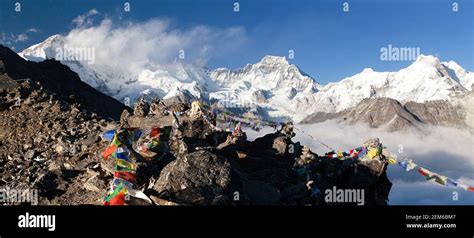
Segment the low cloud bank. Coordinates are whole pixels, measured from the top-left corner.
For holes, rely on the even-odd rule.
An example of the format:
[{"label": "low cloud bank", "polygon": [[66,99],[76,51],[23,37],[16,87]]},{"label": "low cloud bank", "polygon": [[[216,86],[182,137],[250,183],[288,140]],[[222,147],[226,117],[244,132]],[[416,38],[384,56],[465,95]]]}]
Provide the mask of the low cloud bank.
[{"label": "low cloud bank", "polygon": [[[453,128],[435,127],[428,128],[423,132],[415,130],[400,132],[389,132],[363,125],[351,125],[341,124],[334,121],[326,121],[326,122],[308,125],[296,125],[298,129],[302,130],[337,150],[347,150],[360,146],[367,138],[378,137],[385,146],[392,152],[397,154],[401,158],[409,158],[419,165],[433,171],[469,185],[474,185],[474,138],[472,132]],[[387,173],[393,185],[389,198],[389,204],[394,205],[453,205],[474,204],[474,193],[465,191],[461,188],[448,188],[437,184],[433,181],[427,181],[414,170],[407,172],[397,165],[391,165]],[[309,146],[315,153],[323,154],[329,150],[300,131],[296,131],[296,136],[292,141],[298,141]],[[272,131],[271,129],[266,129],[259,133],[247,130],[250,140]],[[399,153],[399,148],[403,148],[403,153]],[[452,199],[457,196],[457,200]]]}]

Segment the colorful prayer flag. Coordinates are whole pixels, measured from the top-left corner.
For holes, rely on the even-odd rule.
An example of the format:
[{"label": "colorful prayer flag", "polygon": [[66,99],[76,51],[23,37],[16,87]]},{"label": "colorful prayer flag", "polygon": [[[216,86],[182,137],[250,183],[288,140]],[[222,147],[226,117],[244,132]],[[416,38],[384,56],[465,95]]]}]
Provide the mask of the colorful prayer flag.
[{"label": "colorful prayer flag", "polygon": [[136,169],[136,165],[125,160],[121,159],[116,159],[116,166],[121,167],[128,170],[134,170]]},{"label": "colorful prayer flag", "polygon": [[110,131],[106,131],[103,135],[104,139],[108,141],[112,141],[114,137],[115,133],[115,130],[108,130]]},{"label": "colorful prayer flag", "polygon": [[130,158],[129,157],[129,152],[127,151],[123,151],[125,152],[117,153],[116,152],[116,157],[117,159],[121,159],[126,161],[131,162]]},{"label": "colorful prayer flag", "polygon": [[105,201],[109,201],[119,193],[123,190],[125,189],[123,184],[117,184],[117,186],[115,186],[112,192],[108,194],[106,198],[105,197]]},{"label": "colorful prayer flag", "polygon": [[117,149],[117,145],[113,144],[109,146],[106,150],[101,153],[102,157],[107,160],[116,150]]},{"label": "colorful prayer flag", "polygon": [[457,185],[457,182],[449,178],[447,178],[446,185],[448,187],[457,187],[458,183]]},{"label": "colorful prayer flag", "polygon": [[468,191],[469,187],[469,186],[466,185],[461,183],[458,183],[458,186],[462,188],[467,191]]},{"label": "colorful prayer flag", "polygon": [[447,180],[446,182],[447,178],[443,176],[439,175],[435,175],[435,182],[441,185],[445,186],[447,182]]},{"label": "colorful prayer flag", "polygon": [[397,163],[397,160],[393,158],[388,158],[388,162],[389,164],[393,164]]},{"label": "colorful prayer flag", "polygon": [[112,189],[116,190],[117,186],[122,186],[127,189],[131,189],[133,188],[133,184],[128,181],[125,180],[120,178],[114,178],[112,184]]},{"label": "colorful prayer flag", "polygon": [[158,137],[160,134],[160,128],[156,127],[154,127],[151,129],[150,136],[151,138],[156,137]]},{"label": "colorful prayer flag", "polygon": [[398,165],[405,169],[408,172],[412,170],[417,166],[416,164],[411,161],[413,160],[404,159],[400,161],[398,161]]},{"label": "colorful prayer flag", "polygon": [[136,181],[136,175],[133,173],[125,171],[116,171],[114,174],[114,178],[118,178],[131,182],[131,183],[135,183]]},{"label": "colorful prayer flag", "polygon": [[370,149],[367,153],[366,157],[370,159],[372,159],[380,154],[380,149],[378,148],[372,148],[374,149]]},{"label": "colorful prayer flag", "polygon": [[419,168],[418,171],[421,175],[426,177],[430,175],[431,173],[428,171],[422,168]]},{"label": "colorful prayer flag", "polygon": [[122,191],[108,201],[105,201],[104,204],[106,206],[121,206],[125,205],[126,200],[126,196],[124,192]]}]

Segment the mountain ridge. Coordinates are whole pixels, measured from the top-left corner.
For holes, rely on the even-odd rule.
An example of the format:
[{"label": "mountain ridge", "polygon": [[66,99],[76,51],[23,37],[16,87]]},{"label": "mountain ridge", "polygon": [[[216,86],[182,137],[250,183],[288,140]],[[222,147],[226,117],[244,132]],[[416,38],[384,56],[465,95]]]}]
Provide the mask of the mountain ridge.
[{"label": "mountain ridge", "polygon": [[[471,91],[474,84],[474,73],[467,71],[453,61],[442,62],[434,56],[421,55],[411,65],[398,71],[390,72],[378,72],[369,67],[354,75],[341,80],[323,85],[281,56],[265,56],[258,62],[238,69],[218,68],[212,70],[178,61],[143,69],[137,73],[118,73],[94,66],[75,61],[61,61],[81,76],[82,80],[103,92],[123,102],[126,97],[133,101],[143,94],[167,98],[183,95],[189,95],[195,98],[210,102],[217,102],[243,112],[250,112],[267,119],[300,121],[308,116],[317,112],[330,113],[337,113],[354,107],[365,98],[391,98],[404,103],[411,101],[422,103],[430,101],[443,100],[453,104],[457,104],[457,98]],[[67,39],[59,35],[55,35],[42,42],[24,50],[18,54],[27,59],[38,61],[42,58],[50,58],[54,48],[66,44]]]},{"label": "mountain ridge", "polygon": [[0,60],[3,66],[0,73],[4,73],[15,80],[30,79],[41,83],[42,87],[50,91],[59,97],[67,99],[72,95],[76,98],[74,100],[81,104],[83,109],[97,113],[100,117],[120,118],[120,113],[127,107],[109,96],[103,94],[91,86],[81,80],[75,72],[71,71],[68,67],[53,59],[49,59],[38,63],[24,60],[8,48],[0,45]]},{"label": "mountain ridge", "polygon": [[336,120],[340,123],[357,124],[365,124],[373,128],[383,128],[389,131],[395,131],[406,130],[412,128],[422,129],[428,126],[441,126],[467,128],[470,126],[462,105],[454,106],[443,100],[431,101],[423,103],[419,103],[411,101],[402,104],[402,103],[394,99],[388,98],[365,98],[354,107],[337,113],[326,113],[318,112],[310,115],[300,122],[304,124],[320,123],[329,120]]}]

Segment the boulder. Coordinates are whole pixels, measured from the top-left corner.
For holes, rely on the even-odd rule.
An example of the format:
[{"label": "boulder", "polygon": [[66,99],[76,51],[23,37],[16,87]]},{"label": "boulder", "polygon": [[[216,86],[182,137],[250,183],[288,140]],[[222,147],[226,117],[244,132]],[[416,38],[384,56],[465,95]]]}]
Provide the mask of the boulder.
[{"label": "boulder", "polygon": [[187,154],[178,158],[164,167],[161,172],[158,180],[153,187],[153,190],[170,200],[180,203],[189,204],[227,204],[232,203],[234,192],[239,190],[240,185],[239,178],[233,170],[229,161],[222,157],[207,151],[203,150]]}]

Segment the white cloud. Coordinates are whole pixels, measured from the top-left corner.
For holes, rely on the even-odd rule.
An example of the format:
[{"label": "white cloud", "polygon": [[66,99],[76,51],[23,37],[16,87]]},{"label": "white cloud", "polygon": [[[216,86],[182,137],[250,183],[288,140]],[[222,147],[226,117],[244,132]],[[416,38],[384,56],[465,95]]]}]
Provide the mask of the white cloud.
[{"label": "white cloud", "polygon": [[5,32],[2,32],[1,35],[0,43],[3,44],[10,44],[7,42],[7,38]]},{"label": "white cloud", "polygon": [[31,29],[28,29],[22,33],[18,35],[13,37],[13,41],[16,42],[24,42],[28,40],[29,38],[29,36],[27,36],[31,33],[35,33],[39,31],[38,30],[34,28],[29,28]]},{"label": "white cloud", "polygon": [[[403,154],[399,154],[400,158],[408,157],[419,165],[438,173],[474,186],[474,176],[473,172],[474,162],[474,141],[473,133],[467,130],[438,127],[432,127],[424,131],[387,132],[379,129],[370,128],[364,125],[350,125],[340,124],[333,121],[328,121],[323,123],[308,125],[298,125],[296,126],[327,144],[338,150],[347,150],[360,146],[366,138],[379,137],[382,143],[393,153],[397,153],[399,144],[403,146]],[[390,194],[390,204],[474,204],[474,193],[465,191],[461,188],[454,189],[441,186],[431,181],[427,181],[415,171],[407,172],[395,165],[390,165],[388,175],[393,184]],[[329,150],[296,130],[297,135],[294,141],[299,141],[310,146],[315,153],[322,154]],[[452,198],[455,191],[459,193],[459,200],[453,202]]]},{"label": "white cloud", "polygon": [[80,15],[73,19],[73,24],[77,27],[81,28],[90,26],[93,24],[93,20],[91,18],[92,16],[97,15],[100,13],[95,9],[91,9],[86,13],[82,15]]},{"label": "white cloud", "polygon": [[137,75],[145,69],[155,71],[177,60],[180,50],[185,50],[185,62],[195,62],[205,63],[210,57],[234,50],[245,40],[245,30],[240,27],[234,27],[222,29],[205,26],[197,26],[187,29],[179,29],[173,28],[170,20],[154,19],[145,22],[121,24],[114,24],[111,19],[106,18],[97,25],[86,27],[78,27],[70,31],[65,37],[65,42],[68,47],[89,48],[95,48],[95,64],[90,66],[97,70],[111,72],[121,72],[130,75]]},{"label": "white cloud", "polygon": [[[1,33],[0,40],[0,44],[7,45],[11,46],[13,43],[21,42],[24,42],[28,40],[31,33],[35,33],[39,31],[35,28],[29,28],[20,34],[16,35],[12,33],[6,34],[8,33],[3,32]],[[14,49],[14,47],[12,47],[10,48]]]}]

